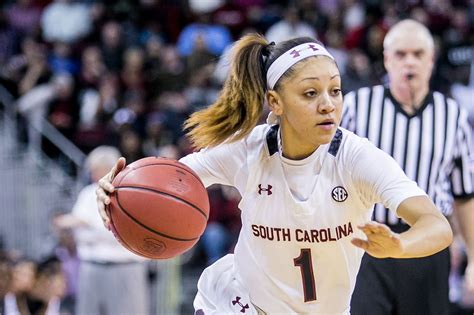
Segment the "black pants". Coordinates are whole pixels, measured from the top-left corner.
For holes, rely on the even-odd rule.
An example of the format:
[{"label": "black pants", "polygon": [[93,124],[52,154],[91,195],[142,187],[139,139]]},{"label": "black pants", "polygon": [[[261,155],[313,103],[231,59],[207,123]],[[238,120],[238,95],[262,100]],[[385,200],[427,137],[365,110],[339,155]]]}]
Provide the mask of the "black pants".
[{"label": "black pants", "polygon": [[413,259],[378,259],[365,254],[362,261],[351,303],[351,315],[442,315],[449,314],[449,287],[448,282],[450,267],[450,259],[449,248],[429,257]]}]

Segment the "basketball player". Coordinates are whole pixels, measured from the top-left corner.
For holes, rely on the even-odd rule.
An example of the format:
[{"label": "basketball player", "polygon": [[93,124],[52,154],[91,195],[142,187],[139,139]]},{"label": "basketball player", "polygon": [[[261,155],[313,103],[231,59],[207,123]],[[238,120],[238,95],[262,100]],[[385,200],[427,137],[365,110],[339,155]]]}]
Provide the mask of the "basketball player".
[{"label": "basketball player", "polygon": [[[375,257],[394,257],[401,258],[427,256],[446,248],[451,242],[452,234],[449,224],[421,189],[404,175],[399,166],[387,155],[365,140],[339,127],[342,104],[340,75],[334,59],[321,44],[310,38],[297,38],[274,45],[257,35],[245,35],[234,47],[231,71],[219,99],[209,107],[193,114],[186,124],[194,144],[203,150],[180,159],[199,175],[206,186],[216,183],[235,186],[241,194],[242,227],[234,254],[229,254],[205,269],[198,283],[198,292],[194,302],[195,314],[289,314],[300,313],[323,314],[349,314],[350,298],[364,250]],[[411,224],[411,229],[402,234],[391,232],[384,224],[369,222],[375,202],[382,202],[395,213]],[[102,178],[97,191],[99,211],[107,227],[110,223],[104,208],[111,201],[107,194],[113,192],[112,177],[126,165],[122,157],[108,175]],[[256,126],[266,99],[272,111],[267,124]]]},{"label": "basketball player", "polygon": [[[443,215],[455,214],[459,222],[461,233],[464,237],[469,260],[466,276],[466,288],[474,291],[474,186],[472,170],[469,165],[472,152],[470,137],[471,133],[466,114],[455,101],[438,92],[430,90],[429,83],[435,59],[433,38],[425,26],[413,20],[404,20],[393,26],[384,39],[384,61],[390,82],[388,86],[381,85],[359,89],[346,95],[342,125],[362,137],[366,137],[382,150],[393,156],[409,178],[415,180],[422,189],[426,191]],[[363,258],[352,300],[351,312],[355,315],[414,314],[427,314],[440,315],[449,313],[448,279],[450,270],[450,251],[446,249],[436,254],[420,259],[378,259],[367,255]],[[389,226],[393,232],[401,233],[409,229],[408,225],[382,206],[376,205],[374,219]]]}]

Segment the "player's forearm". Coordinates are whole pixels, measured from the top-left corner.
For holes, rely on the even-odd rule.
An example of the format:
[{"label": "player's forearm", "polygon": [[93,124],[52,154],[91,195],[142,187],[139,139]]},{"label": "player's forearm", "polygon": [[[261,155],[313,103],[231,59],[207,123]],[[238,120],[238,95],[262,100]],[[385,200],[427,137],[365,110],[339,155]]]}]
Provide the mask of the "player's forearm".
[{"label": "player's forearm", "polygon": [[455,214],[457,218],[459,227],[460,233],[463,238],[465,244],[466,254],[467,252],[469,262],[474,262],[474,229],[473,225],[474,219],[474,198],[463,200],[459,200],[459,199],[455,201]]},{"label": "player's forearm", "polygon": [[445,217],[440,214],[424,214],[413,224],[409,230],[400,235],[403,246],[403,252],[402,256],[397,258],[412,258],[428,256],[436,253],[446,248],[451,244],[453,237],[451,228]]}]

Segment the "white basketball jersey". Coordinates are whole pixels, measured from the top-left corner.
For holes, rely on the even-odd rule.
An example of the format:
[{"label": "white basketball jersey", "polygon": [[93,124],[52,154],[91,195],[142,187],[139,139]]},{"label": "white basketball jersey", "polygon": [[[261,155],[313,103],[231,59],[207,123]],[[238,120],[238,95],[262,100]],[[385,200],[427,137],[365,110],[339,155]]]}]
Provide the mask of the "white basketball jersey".
[{"label": "white basketball jersey", "polygon": [[242,226],[234,257],[235,264],[234,268],[235,276],[248,291],[252,303],[267,313],[341,314],[348,312],[350,301],[363,251],[349,243],[353,237],[363,237],[357,226],[370,220],[374,203],[381,202],[395,213],[399,204],[406,198],[425,194],[415,183],[407,178],[393,159],[367,141],[342,128],[338,129],[332,142],[317,150],[318,156],[310,161],[319,172],[312,191],[307,200],[301,201],[293,196],[287,178],[290,174],[285,175],[278,147],[278,126],[261,125],[256,127],[245,140],[220,146],[190,155],[180,160],[196,171],[206,185],[217,183],[235,186],[241,193]]}]

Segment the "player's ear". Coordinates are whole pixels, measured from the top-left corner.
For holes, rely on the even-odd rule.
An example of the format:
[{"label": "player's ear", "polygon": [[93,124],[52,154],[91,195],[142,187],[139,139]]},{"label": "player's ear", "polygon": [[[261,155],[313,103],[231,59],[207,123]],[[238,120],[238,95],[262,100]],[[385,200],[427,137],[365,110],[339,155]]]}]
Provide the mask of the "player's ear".
[{"label": "player's ear", "polygon": [[271,90],[267,92],[267,101],[269,106],[273,113],[274,113],[277,115],[281,115],[283,112],[282,106],[282,102],[280,97],[276,91],[272,90]]}]

